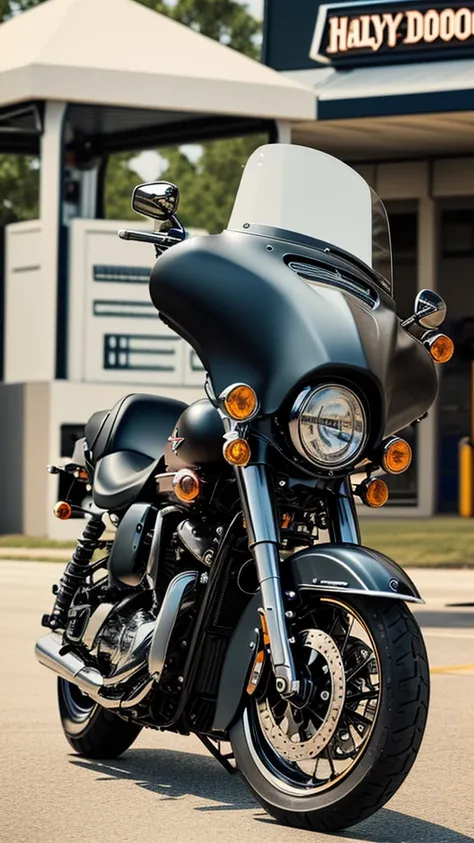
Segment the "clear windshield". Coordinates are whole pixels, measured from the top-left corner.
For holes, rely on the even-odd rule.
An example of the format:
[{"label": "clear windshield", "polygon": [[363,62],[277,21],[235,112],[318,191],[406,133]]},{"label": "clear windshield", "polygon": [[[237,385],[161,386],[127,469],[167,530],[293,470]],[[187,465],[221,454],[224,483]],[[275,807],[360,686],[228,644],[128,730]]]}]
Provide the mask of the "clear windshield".
[{"label": "clear windshield", "polygon": [[251,156],[244,169],[229,223],[228,229],[242,232],[250,225],[263,225],[294,232],[323,241],[351,253],[385,278],[391,291],[392,285],[392,267],[390,237],[387,214],[381,200],[358,173],[340,160],[314,149],[288,144],[272,144],[259,147]]}]

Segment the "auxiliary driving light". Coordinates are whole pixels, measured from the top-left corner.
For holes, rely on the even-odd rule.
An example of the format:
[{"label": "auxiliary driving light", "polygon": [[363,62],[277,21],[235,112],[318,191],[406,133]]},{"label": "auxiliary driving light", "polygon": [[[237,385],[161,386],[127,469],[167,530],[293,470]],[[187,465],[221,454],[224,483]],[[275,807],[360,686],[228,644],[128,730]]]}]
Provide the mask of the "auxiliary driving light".
[{"label": "auxiliary driving light", "polygon": [[400,474],[407,470],[411,464],[412,460],[412,451],[410,445],[404,440],[398,437],[394,437],[386,442],[383,446],[382,457],[381,461],[383,467],[388,473],[395,474]]},{"label": "auxiliary driving light", "polygon": [[224,408],[229,417],[237,421],[244,421],[248,420],[254,416],[258,408],[258,400],[255,392],[250,386],[243,384],[239,384],[229,388],[229,391],[224,393],[222,397],[224,401]]},{"label": "auxiliary driving light", "polygon": [[53,511],[55,516],[60,520],[67,520],[71,517],[72,513],[72,509],[71,505],[67,502],[63,501],[59,501],[54,507]]},{"label": "auxiliary driving light", "polygon": [[201,485],[199,478],[194,472],[188,469],[182,469],[177,472],[173,480],[173,492],[180,501],[187,503],[191,503],[200,495]]},{"label": "auxiliary driving light", "polygon": [[248,464],[251,456],[251,450],[247,441],[241,438],[229,439],[224,445],[223,450],[223,455],[226,461],[232,465],[244,467]]},{"label": "auxiliary driving light", "polygon": [[434,361],[441,364],[449,361],[452,357],[454,353],[454,343],[450,337],[442,333],[436,333],[423,338],[423,342]]},{"label": "auxiliary driving light", "polygon": [[377,478],[368,478],[359,485],[357,492],[360,496],[363,503],[373,508],[379,508],[383,506],[387,503],[389,495],[388,487],[384,480]]}]

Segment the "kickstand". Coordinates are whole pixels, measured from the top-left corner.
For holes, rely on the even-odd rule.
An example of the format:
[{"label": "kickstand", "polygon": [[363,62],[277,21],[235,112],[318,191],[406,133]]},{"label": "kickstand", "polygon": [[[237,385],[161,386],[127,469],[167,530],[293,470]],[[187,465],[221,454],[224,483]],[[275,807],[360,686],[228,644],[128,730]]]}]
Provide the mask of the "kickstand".
[{"label": "kickstand", "polygon": [[202,735],[197,735],[206,748],[219,762],[229,774],[233,775],[238,772],[236,765],[230,762],[235,760],[233,752],[224,755],[221,751],[221,740],[214,741]]}]

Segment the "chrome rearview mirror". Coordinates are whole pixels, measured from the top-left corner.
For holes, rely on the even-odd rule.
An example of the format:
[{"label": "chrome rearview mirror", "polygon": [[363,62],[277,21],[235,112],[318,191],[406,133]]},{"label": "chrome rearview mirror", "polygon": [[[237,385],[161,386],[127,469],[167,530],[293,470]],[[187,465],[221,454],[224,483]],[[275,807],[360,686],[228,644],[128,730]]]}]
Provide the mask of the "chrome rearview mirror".
[{"label": "chrome rearview mirror", "polygon": [[445,302],[441,296],[432,290],[424,289],[417,294],[415,301],[415,314],[417,318],[417,322],[423,327],[430,329],[438,328],[445,320],[447,312],[447,307]]},{"label": "chrome rearview mirror", "polygon": [[418,324],[425,328],[431,329],[436,329],[444,322],[447,312],[447,308],[446,304],[441,296],[435,292],[429,289],[423,289],[417,295],[415,301],[415,313],[401,323],[401,327],[408,328],[415,324]]},{"label": "chrome rearview mirror", "polygon": [[179,203],[179,190],[176,185],[168,182],[157,182],[140,184],[134,189],[132,197],[132,209],[137,213],[161,221],[171,219],[176,213]]}]

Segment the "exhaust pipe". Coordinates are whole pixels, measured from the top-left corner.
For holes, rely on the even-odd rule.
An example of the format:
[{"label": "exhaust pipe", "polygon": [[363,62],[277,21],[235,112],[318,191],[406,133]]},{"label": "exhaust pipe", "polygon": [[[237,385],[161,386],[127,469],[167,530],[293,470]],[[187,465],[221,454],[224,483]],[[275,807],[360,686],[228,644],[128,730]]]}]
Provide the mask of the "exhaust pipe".
[{"label": "exhaust pipe", "polygon": [[[82,658],[64,647],[61,635],[55,632],[46,635],[39,639],[35,648],[35,654],[38,661],[65,680],[76,685],[95,702],[106,708],[113,709],[121,709],[134,707],[146,697],[155,682],[159,682],[165,665],[171,636],[179,614],[194,595],[194,589],[199,576],[196,570],[177,574],[169,585],[156,621],[144,624],[130,660],[111,677],[105,677],[97,668],[86,665]],[[122,684],[147,665],[147,654],[149,675],[143,686],[130,698],[105,696],[109,692],[116,695]]]},{"label": "exhaust pipe", "polygon": [[153,684],[151,677],[142,689],[130,699],[109,699],[101,693],[105,686],[104,678],[100,671],[93,667],[87,666],[80,657],[71,652],[61,653],[63,646],[61,635],[53,632],[44,636],[38,640],[35,649],[36,658],[42,665],[50,669],[62,678],[76,685],[95,702],[106,708],[114,709],[129,708],[135,706],[147,695]]}]

